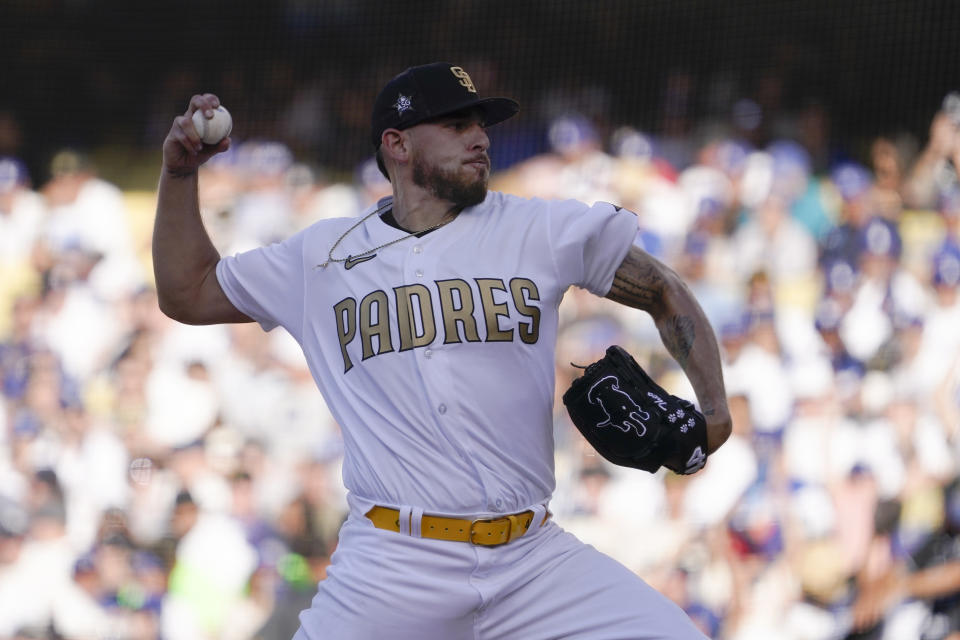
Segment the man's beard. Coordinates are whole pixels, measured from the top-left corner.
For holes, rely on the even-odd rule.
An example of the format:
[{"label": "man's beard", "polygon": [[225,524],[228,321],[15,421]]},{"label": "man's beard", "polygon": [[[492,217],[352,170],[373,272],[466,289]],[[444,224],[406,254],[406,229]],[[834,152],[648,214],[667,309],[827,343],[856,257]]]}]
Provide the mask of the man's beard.
[{"label": "man's beard", "polygon": [[459,207],[463,208],[479,204],[484,201],[487,191],[487,177],[479,177],[472,181],[467,177],[460,175],[456,172],[447,170],[434,166],[429,166],[419,157],[415,157],[413,161],[413,172],[412,176],[414,184],[427,190],[440,200],[448,201]]}]

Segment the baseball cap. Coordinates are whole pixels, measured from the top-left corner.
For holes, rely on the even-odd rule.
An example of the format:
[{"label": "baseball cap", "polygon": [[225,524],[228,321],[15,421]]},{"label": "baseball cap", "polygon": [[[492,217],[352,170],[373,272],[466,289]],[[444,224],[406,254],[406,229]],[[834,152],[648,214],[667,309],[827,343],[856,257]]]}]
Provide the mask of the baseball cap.
[{"label": "baseball cap", "polygon": [[50,162],[50,175],[55,178],[70,175],[74,175],[90,171],[92,167],[90,160],[84,153],[76,150],[67,148],[59,151],[54,155]]},{"label": "baseball cap", "polygon": [[553,150],[562,153],[568,152],[586,144],[596,143],[597,139],[596,129],[587,118],[579,114],[572,114],[553,119],[548,129],[548,140]]},{"label": "baseball cap", "polygon": [[237,154],[237,163],[241,169],[245,169],[252,173],[258,173],[278,176],[286,172],[294,163],[294,155],[287,146],[281,142],[254,140],[240,145]]},{"label": "baseball cap", "polygon": [[830,176],[844,201],[848,202],[857,198],[867,192],[872,183],[872,176],[866,168],[858,164],[850,162],[845,162],[834,167]]},{"label": "baseball cap", "polygon": [[873,256],[883,256],[891,258],[899,258],[902,251],[902,242],[900,234],[895,224],[888,220],[878,217],[872,217],[860,231],[858,239],[860,251]]},{"label": "baseball cap", "polygon": [[26,184],[29,179],[29,174],[25,165],[19,159],[12,157],[0,157],[0,193],[5,193],[13,190],[16,186]]},{"label": "baseball cap", "polygon": [[504,121],[519,112],[519,103],[509,98],[501,97],[481,98],[469,75],[460,67],[443,61],[409,68],[389,81],[378,95],[374,103],[371,121],[371,140],[375,148],[380,148],[382,132],[390,128],[403,130],[431,119],[473,107],[478,107],[483,111],[485,125],[489,126]]},{"label": "baseball cap", "polygon": [[844,318],[844,312],[840,304],[834,299],[829,297],[822,300],[816,307],[814,317],[814,325],[816,330],[822,332],[837,331]]},{"label": "baseball cap", "polygon": [[939,250],[933,257],[933,282],[935,286],[954,287],[960,285],[960,249],[950,246]]},{"label": "baseball cap", "polygon": [[808,151],[799,143],[786,139],[778,139],[770,144],[766,150],[772,156],[775,178],[785,178],[799,174],[805,177],[810,174],[812,162]]}]

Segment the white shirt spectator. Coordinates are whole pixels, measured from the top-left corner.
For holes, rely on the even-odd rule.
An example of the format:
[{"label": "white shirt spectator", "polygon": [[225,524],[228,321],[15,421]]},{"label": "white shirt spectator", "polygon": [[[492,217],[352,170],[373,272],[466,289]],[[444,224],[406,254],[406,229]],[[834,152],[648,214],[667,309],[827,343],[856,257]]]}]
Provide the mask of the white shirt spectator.
[{"label": "white shirt spectator", "polygon": [[736,503],[757,478],[758,467],[756,455],[749,441],[734,433],[721,448],[710,456],[709,462],[703,470],[691,478],[684,505],[686,518],[695,526],[705,528],[721,522],[730,512]]},{"label": "white shirt spectator", "polygon": [[13,637],[15,631],[22,627],[45,627],[52,615],[57,602],[54,596],[70,583],[76,553],[65,536],[44,540],[31,540],[28,536],[16,561],[0,572],[0,620],[0,637]]},{"label": "white shirt spectator", "polygon": [[67,533],[77,549],[89,548],[94,542],[101,514],[107,508],[123,508],[127,503],[129,492],[127,478],[129,454],[123,442],[112,432],[102,425],[93,425],[75,446],[63,450],[56,468],[58,477],[63,485],[67,499]]},{"label": "white shirt spectator", "polygon": [[826,485],[835,480],[845,477],[857,462],[858,454],[858,426],[848,419],[835,413],[820,413],[812,415],[805,415],[792,420],[784,435],[783,446],[783,455],[785,471],[789,478],[809,484],[821,484]]},{"label": "white shirt spectator", "polygon": [[725,374],[733,388],[743,389],[749,400],[752,423],[758,432],[775,431],[781,428],[786,424],[792,413],[794,400],[788,375],[780,358],[755,344],[749,343],[744,347],[736,361],[732,363]]},{"label": "white shirt spectator", "polygon": [[928,398],[947,375],[960,347],[960,301],[948,307],[938,306],[932,309],[925,319],[921,347],[911,370],[911,378],[915,386],[915,393],[921,398]]},{"label": "white shirt spectator", "polygon": [[98,252],[106,256],[129,254],[132,248],[132,244],[122,192],[115,186],[99,178],[89,177],[80,188],[73,202],[52,207],[43,236],[55,251],[74,246],[78,246]]},{"label": "white shirt spectator", "polygon": [[52,294],[62,296],[61,300],[45,306],[45,317],[38,322],[39,334],[43,342],[59,356],[67,372],[80,380],[85,380],[100,370],[114,353],[114,349],[123,335],[123,328],[112,308],[101,300],[87,283],[80,281],[68,285],[62,292]]},{"label": "white shirt spectator", "polygon": [[105,299],[115,300],[134,291],[146,282],[143,270],[136,256],[122,192],[115,186],[101,179],[92,176],[83,181],[73,201],[52,206],[43,233],[43,238],[52,250],[58,253],[70,248],[76,248],[101,254],[102,258],[90,273],[89,280],[99,295]]},{"label": "white shirt spectator", "polygon": [[39,194],[21,187],[14,187],[9,193],[0,192],[0,266],[26,262],[40,233],[46,212],[44,201]]},{"label": "white shirt spectator", "polygon": [[220,404],[212,384],[207,380],[191,375],[186,368],[168,364],[154,368],[147,383],[147,393],[148,413],[146,427],[147,433],[153,442],[169,447],[179,447],[199,439],[214,423],[220,410]]},{"label": "white shirt spectator", "polygon": [[875,418],[859,426],[859,441],[857,445],[860,451],[860,459],[871,471],[876,479],[879,496],[883,499],[891,499],[897,497],[905,482],[907,469],[898,444],[897,435],[892,424],[884,418]]},{"label": "white shirt spectator", "polygon": [[733,236],[737,259],[737,270],[744,281],[758,271],[765,271],[774,283],[783,284],[807,277],[815,272],[817,256],[816,242],[807,229],[791,217],[789,211],[775,199],[769,199],[754,212],[751,218]]}]

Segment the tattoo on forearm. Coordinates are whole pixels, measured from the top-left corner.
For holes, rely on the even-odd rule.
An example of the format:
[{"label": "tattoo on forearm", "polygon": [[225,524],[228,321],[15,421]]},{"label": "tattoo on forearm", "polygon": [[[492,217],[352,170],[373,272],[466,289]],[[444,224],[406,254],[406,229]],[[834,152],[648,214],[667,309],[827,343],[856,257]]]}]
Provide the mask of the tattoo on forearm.
[{"label": "tattoo on forearm", "polygon": [[611,289],[607,297],[617,302],[641,309],[648,309],[657,304],[662,299],[665,282],[663,278],[652,264],[642,262],[631,252],[627,256],[617,272]]},{"label": "tattoo on forearm", "polygon": [[665,347],[682,367],[686,367],[687,362],[696,337],[695,318],[689,315],[676,314],[671,317],[662,317],[667,313],[674,312],[664,307],[670,286],[665,276],[668,269],[642,251],[631,249],[616,273],[612,287],[607,296],[611,300],[649,312],[656,318]]},{"label": "tattoo on forearm", "polygon": [[685,366],[695,339],[695,327],[693,319],[684,315],[678,315],[671,318],[663,333],[664,344],[680,365]]}]

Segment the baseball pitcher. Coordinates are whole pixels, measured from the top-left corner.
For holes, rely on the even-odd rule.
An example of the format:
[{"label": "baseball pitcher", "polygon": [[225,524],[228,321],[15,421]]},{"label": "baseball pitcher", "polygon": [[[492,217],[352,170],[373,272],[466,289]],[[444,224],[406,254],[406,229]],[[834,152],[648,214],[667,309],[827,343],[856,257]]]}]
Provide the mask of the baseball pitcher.
[{"label": "baseball pitcher", "polygon": [[342,429],[345,446],[343,473],[350,509],[328,572],[310,608],[301,613],[297,639],[681,639],[703,638],[682,611],[626,568],[567,533],[550,518],[549,501],[555,485],[552,410],[559,303],[568,287],[576,286],[646,312],[654,318],[666,348],[684,370],[696,392],[699,408],[660,389],[624,350],[614,346],[575,381],[563,398],[574,422],[596,449],[612,462],[654,472],[663,465],[680,474],[698,471],[729,434],[730,424],[716,339],[695,299],[674,272],[632,244],[638,228],[634,214],[611,204],[523,199],[487,190],[490,166],[486,128],[515,115],[518,103],[506,98],[482,98],[467,71],[447,62],[410,68],[386,83],[372,107],[371,142],[394,192],[357,218],[323,220],[280,243],[221,259],[202,225],[197,202],[198,166],[231,143],[202,144],[191,119],[198,110],[210,118],[220,101],[212,94],[194,96],[165,139],[152,255],[161,309],[173,319],[191,324],[257,321],[267,331],[282,325],[301,345],[314,378]]}]

